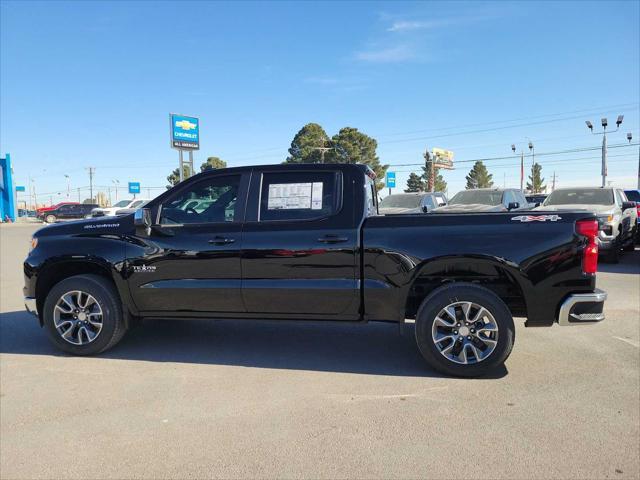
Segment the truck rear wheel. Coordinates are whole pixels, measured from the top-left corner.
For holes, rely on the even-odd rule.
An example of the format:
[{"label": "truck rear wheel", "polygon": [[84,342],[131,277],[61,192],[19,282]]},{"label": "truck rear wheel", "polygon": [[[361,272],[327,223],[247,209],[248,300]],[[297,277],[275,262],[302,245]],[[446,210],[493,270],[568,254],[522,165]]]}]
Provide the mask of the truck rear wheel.
[{"label": "truck rear wheel", "polygon": [[512,315],[503,301],[491,291],[478,285],[465,283],[454,283],[436,289],[422,302],[416,317],[416,340],[421,353],[430,366],[439,371],[448,375],[467,377],[473,377],[485,375],[503,364],[511,353],[515,337],[515,330]]},{"label": "truck rear wheel", "polygon": [[44,303],[43,320],[51,341],[61,350],[76,355],[90,355],[99,353],[112,347],[120,341],[126,331],[124,323],[121,302],[113,284],[106,279],[97,275],[78,275],[63,280],[54,286],[48,294]]}]

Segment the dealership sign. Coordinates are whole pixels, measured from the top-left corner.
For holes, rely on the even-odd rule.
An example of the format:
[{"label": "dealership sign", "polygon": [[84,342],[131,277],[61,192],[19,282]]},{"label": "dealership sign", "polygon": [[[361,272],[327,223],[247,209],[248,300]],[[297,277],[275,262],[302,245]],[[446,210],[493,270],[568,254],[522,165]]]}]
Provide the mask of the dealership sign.
[{"label": "dealership sign", "polygon": [[396,173],[394,172],[387,172],[386,175],[386,186],[389,188],[395,188],[396,186]]},{"label": "dealership sign", "polygon": [[195,117],[191,117],[178,114],[170,114],[170,135],[172,148],[180,150],[199,150],[199,119]]},{"label": "dealership sign", "polygon": [[453,165],[454,153],[450,151],[439,148],[433,148],[432,153],[435,160],[435,167],[445,169],[454,169]]},{"label": "dealership sign", "polygon": [[128,182],[128,192],[131,194],[139,194],[141,190],[140,182]]}]

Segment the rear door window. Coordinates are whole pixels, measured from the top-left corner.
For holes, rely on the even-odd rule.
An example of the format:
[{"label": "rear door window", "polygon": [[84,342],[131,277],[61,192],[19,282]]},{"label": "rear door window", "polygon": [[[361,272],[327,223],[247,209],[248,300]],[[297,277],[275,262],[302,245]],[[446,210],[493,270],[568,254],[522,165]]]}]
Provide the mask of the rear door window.
[{"label": "rear door window", "polygon": [[281,173],[263,173],[261,191],[259,221],[290,220],[303,220],[316,219],[333,215],[338,211],[338,193],[342,188],[338,186],[338,182],[341,177],[337,172],[291,172]]}]

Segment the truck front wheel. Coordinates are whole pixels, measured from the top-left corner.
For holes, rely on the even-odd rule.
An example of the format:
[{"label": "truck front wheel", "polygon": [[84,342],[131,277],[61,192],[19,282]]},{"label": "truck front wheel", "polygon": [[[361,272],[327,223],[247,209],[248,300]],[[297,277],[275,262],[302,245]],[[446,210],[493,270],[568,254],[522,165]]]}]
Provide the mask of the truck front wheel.
[{"label": "truck front wheel", "polygon": [[507,306],[495,293],[479,285],[464,283],[453,283],[434,290],[422,303],[417,313],[415,331],[417,344],[422,355],[433,368],[448,375],[467,377],[482,376],[503,365],[511,352],[515,337],[515,330],[512,316]]},{"label": "truck front wheel", "polygon": [[99,353],[110,348],[120,341],[126,331],[124,323],[121,302],[113,284],[103,277],[96,275],[79,275],[62,280],[51,289],[44,303],[43,319],[50,339],[61,350],[76,355],[90,355]]}]

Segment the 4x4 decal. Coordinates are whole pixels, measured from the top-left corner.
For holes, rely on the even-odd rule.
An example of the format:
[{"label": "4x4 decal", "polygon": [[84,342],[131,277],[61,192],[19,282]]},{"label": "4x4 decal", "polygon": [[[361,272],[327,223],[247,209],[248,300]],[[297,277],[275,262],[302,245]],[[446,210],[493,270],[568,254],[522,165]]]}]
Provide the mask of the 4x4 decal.
[{"label": "4x4 decal", "polygon": [[555,215],[524,215],[516,216],[511,218],[512,221],[529,222],[541,222],[550,221],[554,222],[559,220],[563,217],[553,214]]}]

